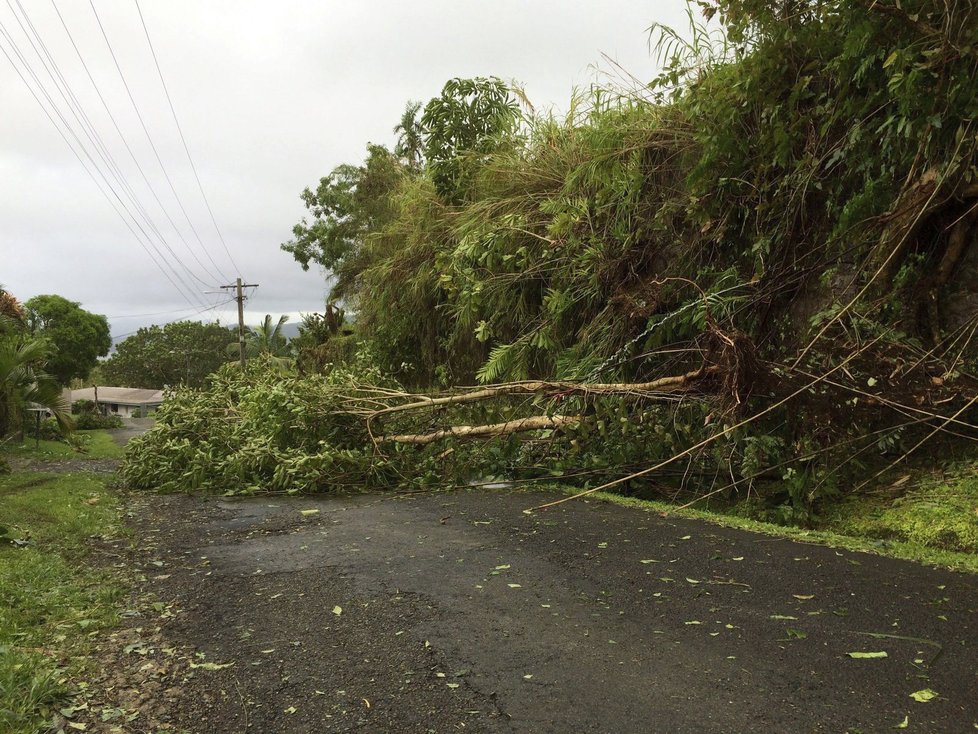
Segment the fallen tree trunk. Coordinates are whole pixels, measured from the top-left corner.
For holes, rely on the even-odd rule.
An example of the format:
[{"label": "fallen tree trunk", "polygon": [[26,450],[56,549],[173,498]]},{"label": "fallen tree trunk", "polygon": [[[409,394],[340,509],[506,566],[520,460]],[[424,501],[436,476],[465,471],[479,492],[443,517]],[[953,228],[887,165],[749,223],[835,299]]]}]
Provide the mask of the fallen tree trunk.
[{"label": "fallen tree trunk", "polygon": [[705,377],[721,374],[721,367],[709,366],[681,375],[665,377],[645,383],[582,383],[562,381],[523,381],[490,386],[467,393],[438,397],[428,397],[418,396],[416,401],[377,410],[369,414],[368,420],[392,413],[414,410],[471,403],[514,394],[575,395],[605,395],[610,394],[633,395],[637,397],[650,397],[658,393],[670,393],[686,388],[692,382]]},{"label": "fallen tree trunk", "polygon": [[571,416],[556,415],[552,416],[535,416],[498,423],[476,426],[455,426],[425,434],[406,434],[381,437],[377,440],[419,445],[425,445],[450,437],[464,438],[491,437],[532,430],[553,429],[577,424],[582,420],[581,416]]}]

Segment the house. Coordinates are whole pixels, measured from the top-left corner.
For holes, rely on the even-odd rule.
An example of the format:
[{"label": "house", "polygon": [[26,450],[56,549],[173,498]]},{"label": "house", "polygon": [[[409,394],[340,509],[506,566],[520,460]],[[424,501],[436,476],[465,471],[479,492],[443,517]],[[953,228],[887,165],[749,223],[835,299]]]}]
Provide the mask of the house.
[{"label": "house", "polygon": [[99,386],[71,391],[71,402],[85,400],[97,402],[102,414],[116,414],[124,417],[143,416],[159,407],[163,401],[163,390]]}]

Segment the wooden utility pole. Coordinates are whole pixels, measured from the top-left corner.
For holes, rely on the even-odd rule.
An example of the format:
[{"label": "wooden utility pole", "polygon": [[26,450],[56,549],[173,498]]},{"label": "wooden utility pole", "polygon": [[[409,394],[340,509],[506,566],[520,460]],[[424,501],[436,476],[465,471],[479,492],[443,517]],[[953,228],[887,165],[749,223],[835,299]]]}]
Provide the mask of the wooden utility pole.
[{"label": "wooden utility pole", "polygon": [[243,306],[244,302],[243,288],[250,287],[258,287],[258,284],[246,284],[242,283],[242,279],[238,277],[234,285],[229,285],[221,286],[222,289],[235,289],[236,294],[235,298],[238,308],[238,327],[240,364],[243,370],[246,364],[244,312]]}]

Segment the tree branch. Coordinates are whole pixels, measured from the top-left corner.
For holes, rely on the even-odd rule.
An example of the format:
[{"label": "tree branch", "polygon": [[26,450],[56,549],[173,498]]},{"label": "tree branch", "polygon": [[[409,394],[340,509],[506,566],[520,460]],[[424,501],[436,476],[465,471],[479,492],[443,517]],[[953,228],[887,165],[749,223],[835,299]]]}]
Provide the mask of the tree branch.
[{"label": "tree branch", "polygon": [[556,415],[554,416],[534,416],[500,423],[476,426],[455,426],[425,434],[405,434],[382,437],[378,440],[419,445],[426,445],[450,437],[466,438],[483,437],[491,437],[525,431],[558,428],[576,424],[582,420],[581,416],[570,416]]},{"label": "tree branch", "polygon": [[562,381],[528,381],[508,383],[491,386],[471,392],[434,398],[421,396],[412,396],[419,398],[415,401],[381,409],[370,414],[370,419],[397,412],[471,403],[514,394],[530,394],[541,393],[553,395],[580,394],[630,394],[643,396],[655,393],[674,392],[685,387],[692,381],[721,373],[721,368],[717,366],[709,366],[681,375],[664,377],[653,381],[642,383],[581,383]]}]

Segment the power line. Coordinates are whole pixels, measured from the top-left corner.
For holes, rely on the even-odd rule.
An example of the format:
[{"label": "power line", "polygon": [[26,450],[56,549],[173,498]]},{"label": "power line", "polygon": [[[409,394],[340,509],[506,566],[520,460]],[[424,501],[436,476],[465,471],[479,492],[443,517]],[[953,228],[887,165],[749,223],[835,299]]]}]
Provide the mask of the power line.
[{"label": "power line", "polygon": [[[120,218],[160,271],[183,298],[195,308],[200,304],[195,305],[186,293],[194,293],[160,252],[109,182],[104,173],[98,166],[58,108],[2,23],[0,23],[0,34],[31,76],[68,133],[74,138],[76,143],[117,201],[118,206],[96,177],[52,115],[6,48],[0,45],[0,49],[16,73],[75,157]],[[179,286],[159,261],[165,262],[169,266],[172,273],[184,286]],[[133,224],[142,234],[142,239],[133,227]],[[127,219],[122,210],[132,219],[132,223]],[[156,251],[156,257],[149,248]]]},{"label": "power line", "polygon": [[[147,225],[163,246],[190,277],[207,286],[207,282],[198,277],[176,254],[138,199],[119,168],[104,142],[72,90],[57,64],[31,22],[19,0],[16,0],[31,31],[37,40],[36,45],[9,0],[7,4],[28,41],[67,107],[80,126],[95,152]],[[61,119],[84,150],[84,145],[71,128],[70,124],[60,112],[57,105],[47,92],[45,87],[13,40],[12,36],[7,30],[8,39],[18,56]],[[177,276],[190,292],[194,290]],[[43,49],[48,61],[42,55],[38,45]],[[131,211],[126,207],[127,213],[135,219]],[[93,159],[92,164],[98,167]]]},{"label": "power line", "polygon": [[196,228],[193,224],[166,168],[133,95],[130,87],[106,32],[93,0],[88,0],[102,35],[132,106],[169,187],[190,228],[201,247],[218,272],[222,270],[213,259],[203,242]]},{"label": "power line", "polygon": [[[192,311],[197,307],[191,308],[174,309],[158,312],[154,312],[135,314],[126,314],[106,316],[107,320],[120,319],[127,319],[163,315],[180,314]],[[221,305],[231,302],[232,301],[222,301]]]},{"label": "power line", "polygon": [[[236,300],[233,298],[198,310],[186,318],[191,318],[209,311],[212,311]],[[110,336],[113,344],[119,340],[137,333],[140,329],[118,335]],[[152,324],[155,326],[164,326],[183,319],[179,317],[162,322],[162,324]]]},{"label": "power line", "polygon": [[236,263],[221,231],[207,197],[177,115],[162,71],[138,0],[134,0],[147,41],[172,115],[189,162],[205,205],[213,225],[236,273],[241,272]]},{"label": "power line", "polygon": [[53,7],[86,74],[113,126],[143,180],[160,209],[178,236],[200,267],[212,277],[213,276],[198,258],[160,198],[155,188],[152,184],[134,152],[127,137],[123,132],[81,52],[70,29],[56,4],[55,0],[51,0]]}]

